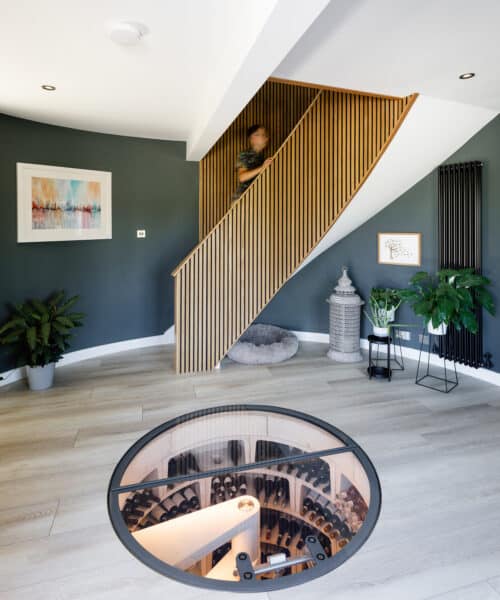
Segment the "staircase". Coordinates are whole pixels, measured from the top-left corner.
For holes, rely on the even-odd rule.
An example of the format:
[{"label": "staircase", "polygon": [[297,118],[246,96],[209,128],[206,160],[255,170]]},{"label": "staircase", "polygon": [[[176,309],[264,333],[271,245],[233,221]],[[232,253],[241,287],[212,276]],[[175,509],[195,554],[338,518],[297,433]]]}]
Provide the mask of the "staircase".
[{"label": "staircase", "polygon": [[[300,100],[291,111],[303,113],[274,155],[273,163],[265,169],[240,198],[229,207],[229,193],[212,193],[218,187],[213,180],[233,177],[233,173],[217,175],[217,147],[200,164],[200,234],[204,238],[174,271],[175,293],[176,369],[179,374],[212,370],[273,297],[320,242],[356,194],[386,149],[416,99],[416,95],[398,98],[334,89],[302,89],[297,85]],[[265,115],[256,122],[269,123]],[[234,157],[243,144],[229,154]]]}]

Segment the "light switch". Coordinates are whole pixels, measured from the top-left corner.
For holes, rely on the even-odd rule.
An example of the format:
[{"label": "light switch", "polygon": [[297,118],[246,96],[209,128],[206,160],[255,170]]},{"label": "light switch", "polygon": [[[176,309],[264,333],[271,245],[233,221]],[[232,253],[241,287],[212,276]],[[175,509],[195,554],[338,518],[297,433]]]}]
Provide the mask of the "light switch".
[{"label": "light switch", "polygon": [[137,232],[137,238],[146,238],[146,230],[142,229],[138,229]]}]

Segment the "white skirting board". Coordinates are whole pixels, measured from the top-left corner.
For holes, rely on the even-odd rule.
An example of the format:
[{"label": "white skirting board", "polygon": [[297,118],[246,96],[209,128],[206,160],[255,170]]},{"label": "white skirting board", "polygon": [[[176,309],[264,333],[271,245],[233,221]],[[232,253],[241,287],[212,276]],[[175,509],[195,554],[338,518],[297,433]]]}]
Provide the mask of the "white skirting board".
[{"label": "white skirting board", "polygon": [[[130,350],[165,345],[175,343],[175,337],[174,326],[172,326],[161,335],[139,338],[112,343],[70,352],[64,355],[62,359],[56,364],[56,367],[63,366],[120,352]],[[0,386],[8,385],[24,378],[26,375],[24,366],[0,374],[4,379],[0,380]]]},{"label": "white skirting board", "polygon": [[[58,367],[127,350],[171,344],[175,344],[175,333],[173,325],[162,335],[128,340],[80,350],[68,353],[57,363]],[[475,369],[457,363],[456,367],[458,372],[500,387],[500,373],[484,369]],[[316,332],[293,331],[300,341],[315,342],[329,344],[329,334]],[[0,381],[0,387],[17,381],[25,377],[25,369],[23,367],[0,374],[4,379]],[[402,346],[403,357],[418,361],[419,350],[413,348]],[[435,355],[431,355],[431,365],[442,365],[442,359]],[[362,338],[360,342],[363,349],[368,349],[368,340]]]},{"label": "white skirting board", "polygon": [[[473,368],[457,363],[456,366],[458,372],[495,385],[500,386],[500,373],[481,368],[477,369]],[[300,331],[293,331],[300,341],[315,342],[329,344],[329,334],[325,333],[308,332]],[[418,361],[419,355],[419,350],[410,347],[402,346],[403,357],[413,360]],[[430,364],[442,367],[443,359],[431,353]],[[367,350],[369,345],[367,339],[361,338],[360,342],[361,348]]]}]

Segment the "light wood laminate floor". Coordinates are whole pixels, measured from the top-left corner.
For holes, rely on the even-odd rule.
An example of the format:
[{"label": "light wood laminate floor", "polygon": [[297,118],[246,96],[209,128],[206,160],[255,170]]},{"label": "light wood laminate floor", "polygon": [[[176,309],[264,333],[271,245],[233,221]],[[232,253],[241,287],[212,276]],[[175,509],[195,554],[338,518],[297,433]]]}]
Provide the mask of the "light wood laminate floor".
[{"label": "light wood laminate floor", "polygon": [[229,598],[228,594],[187,587],[159,576],[128,554],[113,532],[106,513],[106,488],[113,468],[126,449],[145,432],[174,416],[202,407],[239,402],[273,404],[309,412],[343,429],[364,447],[376,466],[383,486],[382,514],[373,535],[359,553],[332,574],[291,590],[250,596],[256,600],[320,599],[353,600],[500,600],[500,389],[461,375],[460,386],[448,396],[414,385],[415,364],[407,360],[407,371],[396,374],[392,382],[367,380],[364,363],[347,365],[329,362],[324,345],[304,343],[295,359],[277,366],[246,367],[225,361],[220,371],[199,376],[175,376],[172,346],[127,352],[58,369],[53,390],[30,394],[22,382],[0,389],[0,600],[161,600],[183,600]]}]

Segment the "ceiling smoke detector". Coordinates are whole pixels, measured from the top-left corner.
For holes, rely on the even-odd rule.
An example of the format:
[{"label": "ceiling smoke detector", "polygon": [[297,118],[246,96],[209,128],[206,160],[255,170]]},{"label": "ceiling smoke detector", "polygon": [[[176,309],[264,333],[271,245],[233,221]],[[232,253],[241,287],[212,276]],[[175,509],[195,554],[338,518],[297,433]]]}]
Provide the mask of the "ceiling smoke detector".
[{"label": "ceiling smoke detector", "polygon": [[122,22],[113,25],[110,30],[109,35],[112,41],[120,45],[129,46],[138,44],[143,37],[149,32],[148,28],[143,24],[132,22]]}]

